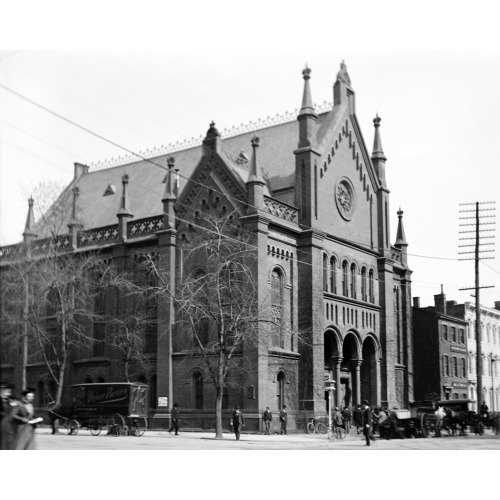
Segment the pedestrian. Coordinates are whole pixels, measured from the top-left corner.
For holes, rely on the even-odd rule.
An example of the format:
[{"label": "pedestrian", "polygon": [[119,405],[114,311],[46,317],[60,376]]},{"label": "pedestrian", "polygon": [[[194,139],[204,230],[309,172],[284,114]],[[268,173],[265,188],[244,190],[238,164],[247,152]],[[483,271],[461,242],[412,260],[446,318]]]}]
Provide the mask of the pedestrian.
[{"label": "pedestrian", "polygon": [[242,413],[239,408],[239,406],[236,406],[232,415],[231,424],[232,427],[236,437],[236,441],[240,439],[240,434],[241,428],[245,425],[244,422],[244,418]]},{"label": "pedestrian", "polygon": [[333,417],[333,421],[334,427],[343,427],[344,423],[344,420],[342,415],[338,407],[335,407],[334,415]]},{"label": "pedestrian", "polygon": [[13,420],[17,425],[17,429],[14,442],[14,450],[34,450],[34,437],[36,421],[41,421],[41,418],[34,420],[34,408],[33,404],[34,398],[34,388],[29,388],[22,391],[22,398],[12,416]]},{"label": "pedestrian", "polygon": [[372,435],[379,433],[379,427],[380,409],[379,407],[375,407],[372,414]]},{"label": "pedestrian", "polygon": [[389,421],[385,407],[381,407],[379,412],[378,425],[379,435],[381,438],[384,437],[388,440],[390,438],[388,430],[390,430],[388,426],[390,422]]},{"label": "pedestrian", "polygon": [[370,446],[371,433],[372,417],[372,413],[367,400],[364,400],[363,403],[364,406],[362,414],[362,423],[363,433],[365,437],[367,446]]},{"label": "pedestrian", "polygon": [[16,428],[13,423],[12,418],[12,412],[16,404],[17,404],[12,396],[12,391],[14,387],[12,383],[4,381],[0,383],[0,400],[1,405],[0,412],[0,450],[9,450],[13,449]]},{"label": "pedestrian", "polygon": [[346,434],[349,434],[350,430],[351,418],[351,413],[349,407],[344,407],[341,412],[344,420],[344,427],[346,431]]},{"label": "pedestrian", "polygon": [[175,429],[175,435],[178,435],[179,427],[179,414],[178,403],[174,403],[171,412],[171,425],[168,432],[171,433],[173,429],[174,431]]},{"label": "pedestrian", "polygon": [[362,412],[359,403],[353,411],[353,415],[354,425],[356,426],[357,434],[359,435],[362,428]]},{"label": "pedestrian", "polygon": [[270,435],[270,430],[272,419],[272,414],[269,407],[266,407],[266,409],[263,414],[264,432],[265,435]]},{"label": "pedestrian", "polygon": [[485,420],[488,416],[489,408],[486,404],[485,401],[483,401],[480,407],[480,414]]},{"label": "pedestrian", "polygon": [[280,412],[281,431],[280,432],[281,435],[286,435],[287,433],[287,409],[286,411],[287,406],[285,405],[284,404]]}]

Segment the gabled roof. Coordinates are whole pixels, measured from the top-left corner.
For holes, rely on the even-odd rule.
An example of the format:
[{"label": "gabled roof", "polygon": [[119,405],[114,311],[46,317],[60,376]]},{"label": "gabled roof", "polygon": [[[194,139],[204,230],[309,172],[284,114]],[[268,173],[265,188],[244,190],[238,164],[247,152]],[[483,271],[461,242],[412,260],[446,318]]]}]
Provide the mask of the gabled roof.
[{"label": "gabled roof", "polygon": [[[126,173],[129,177],[128,192],[129,208],[135,220],[163,214],[162,198],[164,189],[163,183],[167,170],[167,158],[171,156],[175,159],[175,169],[179,169],[179,197],[202,157],[202,145],[153,158],[86,173],[71,182],[71,186],[77,185],[79,189],[78,208],[78,216],[86,229],[106,226],[118,223],[116,215],[120,207],[121,187],[121,178]],[[295,157],[293,152],[297,148],[299,133],[299,125],[297,119],[240,134],[226,139],[222,138],[222,157],[227,158],[227,163],[244,184],[248,177],[248,165],[238,160],[243,150],[247,158],[251,157],[251,139],[256,135],[260,138],[259,161],[270,192],[285,189],[293,189],[295,180]],[[330,113],[321,113],[318,118],[319,129]],[[36,227],[39,238],[50,235],[41,227]],[[116,193],[104,195],[109,185],[115,186]],[[72,190],[66,189],[61,196],[70,196]],[[68,211],[68,222],[72,214]],[[65,222],[62,227],[67,227]]]}]

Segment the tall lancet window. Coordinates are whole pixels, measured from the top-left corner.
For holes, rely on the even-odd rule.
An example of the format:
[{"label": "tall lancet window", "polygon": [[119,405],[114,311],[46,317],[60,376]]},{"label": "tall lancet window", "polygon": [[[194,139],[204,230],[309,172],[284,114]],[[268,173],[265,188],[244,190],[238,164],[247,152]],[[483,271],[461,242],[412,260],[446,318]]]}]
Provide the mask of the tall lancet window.
[{"label": "tall lancet window", "polygon": [[324,253],[323,255],[323,290],[326,292],[328,292],[328,274],[327,261],[327,257]]},{"label": "tall lancet window", "polygon": [[375,303],[374,292],[374,274],[373,270],[370,270],[369,275],[369,292],[368,290],[369,296],[369,302],[371,303]]},{"label": "tall lancet window", "polygon": [[402,341],[401,336],[400,313],[400,303],[399,290],[397,286],[395,286],[393,291],[394,295],[394,306],[393,304],[394,312],[394,323],[396,336],[396,340],[397,356],[396,358],[398,363],[402,364]]},{"label": "tall lancet window", "polygon": [[276,269],[272,272],[271,279],[271,309],[272,319],[271,331],[272,333],[271,338],[272,346],[284,348],[284,341],[282,332],[283,286],[283,278],[281,272]]},{"label": "tall lancet window", "polygon": [[367,301],[367,271],[365,267],[363,267],[361,273],[361,300],[366,301]]},{"label": "tall lancet window", "polygon": [[344,261],[342,265],[342,293],[344,296],[348,296],[348,265],[347,261]]},{"label": "tall lancet window", "polygon": [[355,263],[351,264],[350,273],[350,295],[352,298],[356,298],[356,268]]},{"label": "tall lancet window", "polygon": [[330,262],[330,292],[333,293],[337,293],[336,286],[336,259],[335,257],[331,257]]}]

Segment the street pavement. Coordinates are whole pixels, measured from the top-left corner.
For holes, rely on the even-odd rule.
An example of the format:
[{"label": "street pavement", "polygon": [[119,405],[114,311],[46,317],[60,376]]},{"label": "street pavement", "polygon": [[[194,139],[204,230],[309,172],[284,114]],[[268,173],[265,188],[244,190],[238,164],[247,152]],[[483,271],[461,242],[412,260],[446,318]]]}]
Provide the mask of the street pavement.
[{"label": "street pavement", "polygon": [[326,434],[295,434],[281,435],[277,434],[267,435],[242,433],[240,440],[236,440],[233,434],[225,433],[223,439],[215,439],[215,432],[182,432],[177,436],[164,431],[147,431],[142,437],[126,436],[109,436],[104,433],[98,436],[92,436],[89,431],[81,429],[75,437],[64,434],[50,435],[50,428],[36,428],[36,450],[43,450],[364,450],[368,451],[377,450],[500,450],[500,436],[493,435],[489,429],[484,436],[471,435],[456,437],[401,439],[386,440],[376,439],[367,448],[364,438],[353,431],[343,440],[328,441]]}]

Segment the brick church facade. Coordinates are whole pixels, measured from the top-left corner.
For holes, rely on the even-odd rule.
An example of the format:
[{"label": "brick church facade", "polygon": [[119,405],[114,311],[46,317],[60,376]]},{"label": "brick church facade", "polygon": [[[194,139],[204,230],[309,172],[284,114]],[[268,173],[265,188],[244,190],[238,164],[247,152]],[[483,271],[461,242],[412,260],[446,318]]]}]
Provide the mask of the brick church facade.
[{"label": "brick church facade", "polygon": [[[295,119],[224,138],[212,123],[202,144],[146,160],[94,171],[76,163],[74,179],[62,195],[73,196],[81,225],[68,223],[69,232],[59,238],[64,251],[96,250],[114,265],[137,262],[146,254],[154,254],[159,266],[179,282],[192,271],[183,265],[183,248],[195,229],[198,213],[216,208],[236,213],[236,221],[254,240],[258,262],[255,276],[260,295],[267,296],[274,290],[272,302],[283,328],[281,335],[247,350],[252,365],[238,385],[230,386],[224,398],[227,409],[238,404],[246,414],[258,414],[268,405],[275,413],[285,402],[292,416],[303,410],[319,413],[326,411],[325,378],[336,380],[335,405],[354,405],[367,398],[372,404],[406,408],[413,399],[411,293],[411,276],[401,210],[398,214],[396,243],[390,242],[390,193],[386,180],[386,158],[382,148],[379,117],[374,118],[374,146],[370,153],[364,142],[355,112],[355,93],[343,62],[333,87],[333,108],[317,113],[313,105],[309,69],[303,71],[304,83],[301,110]],[[214,409],[214,390],[202,361],[184,354],[182,332],[177,330],[174,304],[160,301],[155,310],[157,330],[149,346],[156,370],[151,374],[136,376],[150,385],[152,413],[160,417],[165,409],[157,406],[158,398],[165,397],[193,415]],[[68,369],[68,383],[117,381],[118,362],[106,344],[101,350],[75,353]],[[49,383],[41,362],[28,365],[28,384],[47,390]],[[44,234],[29,214],[24,238],[36,249],[43,246]],[[18,379],[14,360],[3,357],[3,374]],[[6,266],[15,252],[15,246],[3,247],[0,266]],[[295,331],[307,332],[308,342],[298,343]]]}]

